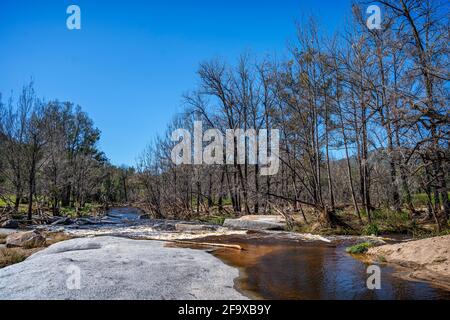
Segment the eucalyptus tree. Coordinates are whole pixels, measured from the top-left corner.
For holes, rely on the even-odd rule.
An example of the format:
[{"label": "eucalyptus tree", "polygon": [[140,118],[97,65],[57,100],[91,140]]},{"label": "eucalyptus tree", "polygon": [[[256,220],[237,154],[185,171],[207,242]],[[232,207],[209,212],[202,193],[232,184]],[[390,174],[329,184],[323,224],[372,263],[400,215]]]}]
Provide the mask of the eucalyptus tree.
[{"label": "eucalyptus tree", "polygon": [[414,154],[419,153],[427,170],[426,174],[431,176],[429,182],[434,190],[434,197],[437,204],[441,203],[443,213],[448,219],[450,215],[450,206],[445,168],[448,163],[449,127],[449,106],[448,83],[450,78],[449,69],[448,48],[449,38],[448,27],[449,21],[447,1],[433,1],[401,0],[399,1],[380,1],[391,15],[396,18],[393,28],[397,31],[401,45],[407,61],[406,73],[409,79],[409,91],[400,93],[405,96],[404,101],[408,106],[409,125],[414,127],[420,133],[413,135],[409,143],[411,152],[407,157],[409,161],[415,158]]}]

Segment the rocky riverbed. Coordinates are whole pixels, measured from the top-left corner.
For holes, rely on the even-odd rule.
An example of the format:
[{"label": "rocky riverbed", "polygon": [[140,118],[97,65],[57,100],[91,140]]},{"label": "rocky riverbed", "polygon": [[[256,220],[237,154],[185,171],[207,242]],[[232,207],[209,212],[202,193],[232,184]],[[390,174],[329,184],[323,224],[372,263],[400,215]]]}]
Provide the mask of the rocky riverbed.
[{"label": "rocky riverbed", "polygon": [[[246,297],[233,288],[235,279],[238,275],[238,270],[224,264],[218,259],[204,251],[181,248],[167,248],[163,242],[153,241],[139,241],[114,237],[96,237],[75,239],[58,243],[33,255],[23,262],[0,270],[0,299],[56,299],[61,300],[70,299],[95,300],[128,299],[170,299],[174,300],[207,299],[245,299]],[[79,281],[77,286],[77,276]]]},{"label": "rocky riverbed", "polygon": [[[388,239],[373,237],[327,236],[294,233],[274,230],[281,229],[283,221],[277,217],[251,217],[229,221],[222,226],[182,221],[152,219],[133,209],[113,209],[104,218],[90,219],[57,219],[50,224],[36,227],[25,233],[15,234],[10,230],[5,230],[6,242],[20,247],[22,240],[29,245],[43,240],[37,234],[50,235],[61,234],[75,239],[54,244],[34,254],[25,261],[0,270],[0,299],[242,299],[247,297],[281,299],[450,299],[450,292],[434,287],[435,283],[419,282],[397,276],[398,270],[391,265],[374,261],[382,267],[383,285],[381,291],[371,291],[366,288],[367,272],[366,262],[355,258],[345,253],[345,247],[358,242],[371,242],[382,246]],[[78,269],[80,288],[71,288],[68,282]]]}]

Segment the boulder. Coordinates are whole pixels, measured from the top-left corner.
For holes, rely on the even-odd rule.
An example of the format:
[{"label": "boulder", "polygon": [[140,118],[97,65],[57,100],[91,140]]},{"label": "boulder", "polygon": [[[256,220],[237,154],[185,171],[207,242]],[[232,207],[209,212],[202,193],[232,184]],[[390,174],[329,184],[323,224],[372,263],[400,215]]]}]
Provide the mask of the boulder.
[{"label": "boulder", "polygon": [[[107,237],[98,237],[94,238],[81,238],[57,243],[33,255],[23,262],[0,269],[0,300],[142,300],[152,299],[157,300],[241,300],[246,298],[234,288],[234,279],[240,275],[238,269],[228,266],[212,255],[204,251],[181,248],[168,248],[164,242],[143,240],[139,241],[121,238]],[[78,284],[69,280],[79,274]]]},{"label": "boulder", "polygon": [[212,231],[216,230],[216,227],[208,225],[185,224],[182,223],[177,223],[175,226],[175,230],[181,232],[197,232]]},{"label": "boulder", "polygon": [[6,246],[9,248],[19,247],[28,248],[35,248],[44,246],[46,241],[45,237],[38,231],[34,230],[34,231],[14,233],[6,237]]},{"label": "boulder", "polygon": [[225,227],[233,229],[246,230],[284,230],[286,227],[286,223],[282,217],[278,216],[245,216],[238,219],[226,219],[223,225]]},{"label": "boulder", "polygon": [[12,220],[8,220],[2,223],[0,227],[2,228],[9,229],[15,229],[19,228],[19,222],[16,220],[10,219]]}]

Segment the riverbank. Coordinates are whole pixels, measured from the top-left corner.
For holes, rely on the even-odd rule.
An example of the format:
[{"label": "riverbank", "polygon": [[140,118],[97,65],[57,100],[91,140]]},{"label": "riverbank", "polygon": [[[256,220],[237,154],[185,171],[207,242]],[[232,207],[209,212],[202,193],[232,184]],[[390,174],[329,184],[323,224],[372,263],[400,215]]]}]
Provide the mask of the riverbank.
[{"label": "riverbank", "polygon": [[405,268],[401,275],[405,278],[426,281],[444,288],[450,291],[450,236],[443,236],[402,243],[381,246],[369,249],[368,255],[375,260],[394,264]]},{"label": "riverbank", "polygon": [[[184,266],[185,260],[178,261],[177,250],[194,250],[212,257],[215,262],[230,269],[234,277],[227,278],[225,287],[254,299],[450,299],[450,290],[442,290],[435,287],[433,282],[419,282],[397,276],[398,270],[390,265],[376,261],[382,269],[383,281],[383,290],[377,291],[368,290],[366,286],[367,274],[367,264],[346,253],[345,247],[367,241],[377,246],[402,241],[371,236],[329,235],[280,231],[277,225],[280,221],[266,216],[232,221],[231,227],[188,221],[151,219],[140,212],[130,209],[116,208],[100,219],[69,220],[63,219],[51,225],[36,226],[31,233],[40,232],[46,239],[45,246],[23,262],[0,270],[0,287],[7,269],[8,286],[14,287],[15,282],[19,283],[18,292],[27,300],[28,274],[41,271],[42,278],[36,277],[38,291],[32,291],[32,295],[45,295],[50,285],[61,293],[50,294],[49,299],[71,298],[76,299],[91,299],[97,293],[100,300],[107,297],[129,299],[126,290],[133,287],[133,281],[140,282],[143,277],[160,278],[159,272],[168,269],[175,274],[166,281],[177,281],[174,275],[181,272],[188,282],[198,284],[198,290],[208,292],[206,285],[217,277],[219,282],[224,281],[222,275],[200,258],[198,266],[196,261],[191,262],[209,275],[209,279],[199,277],[197,273],[183,268],[177,271],[177,266]],[[87,265],[89,282],[93,287],[88,286],[88,293],[73,295],[64,291],[62,279],[67,279],[67,274],[57,275],[63,268],[78,263]],[[156,283],[147,280],[153,293],[139,289],[140,293],[129,295],[130,299],[158,299],[158,286],[166,286],[175,290],[174,284]],[[46,248],[51,240],[48,236],[60,234],[77,239],[62,242]],[[85,242],[107,241],[113,242],[85,247]],[[72,245],[73,249],[57,249],[56,256],[53,249]],[[172,295],[169,299],[181,299],[185,296]],[[110,264],[117,270],[112,273],[107,270]],[[102,286],[101,281],[112,284],[110,287]],[[140,269],[141,264],[147,267],[147,272]],[[197,254],[187,260],[197,260]],[[226,292],[220,299],[228,298]],[[133,242],[123,242],[118,240],[129,240]],[[101,259],[96,257],[99,250]],[[249,226],[258,230],[248,230]],[[151,256],[154,250],[157,256]],[[59,263],[59,254],[63,255]],[[17,296],[12,293],[11,299]],[[23,250],[13,248],[9,250]]]}]

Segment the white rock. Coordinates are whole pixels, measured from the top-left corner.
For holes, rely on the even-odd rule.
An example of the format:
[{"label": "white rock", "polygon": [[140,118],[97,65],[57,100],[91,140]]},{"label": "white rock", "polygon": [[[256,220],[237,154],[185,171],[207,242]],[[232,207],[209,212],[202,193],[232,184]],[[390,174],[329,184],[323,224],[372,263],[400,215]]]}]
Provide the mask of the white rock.
[{"label": "white rock", "polygon": [[284,230],[286,226],[285,221],[279,216],[245,216],[238,219],[226,219],[223,226],[229,228],[235,229],[252,230]]},{"label": "white rock", "polygon": [[[238,275],[238,270],[224,264],[218,259],[204,251],[181,248],[166,247],[165,243],[156,241],[142,241],[111,237],[100,237],[96,238],[81,238],[58,243],[33,255],[23,262],[0,270],[0,299],[12,299],[16,300],[31,299],[78,299],[83,300],[136,299],[140,300],[153,299],[185,300],[198,299],[243,299],[247,298],[233,288],[234,280]],[[77,268],[80,272],[80,290],[72,290],[66,285],[73,283]]]},{"label": "white rock", "polygon": [[191,224],[187,224],[179,223],[175,225],[175,227],[176,231],[181,232],[194,232],[213,231],[217,229],[213,226],[205,225]]}]

